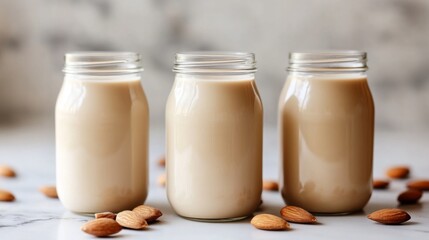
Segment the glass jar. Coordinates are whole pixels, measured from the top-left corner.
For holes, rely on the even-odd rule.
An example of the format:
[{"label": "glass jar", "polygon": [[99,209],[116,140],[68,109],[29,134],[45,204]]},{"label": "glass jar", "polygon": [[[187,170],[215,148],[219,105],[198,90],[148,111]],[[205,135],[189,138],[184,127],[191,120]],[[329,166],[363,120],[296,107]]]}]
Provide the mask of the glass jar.
[{"label": "glass jar", "polygon": [[260,205],[262,182],[262,135],[263,113],[262,104],[255,83],[256,64],[254,54],[248,53],[222,52],[190,52],[177,54],[174,69],[176,75],[173,87],[168,99],[166,110],[166,145],[167,173],[167,194],[170,203],[178,215],[192,220],[209,221],[229,221],[241,219],[250,215]]},{"label": "glass jar", "polygon": [[372,175],[374,124],[374,104],[367,81],[366,52],[350,51],[339,51],[337,52],[317,52],[291,53],[289,58],[290,64],[288,69],[289,73],[280,98],[279,109],[279,120],[282,175],[280,182],[282,196],[287,204],[298,206],[315,213],[326,214],[340,214],[349,213],[361,210],[369,200],[372,190]]},{"label": "glass jar", "polygon": [[82,52],[65,54],[65,78],[57,100],[55,114],[56,136],[56,171],[58,195],[63,205],[69,210],[80,213],[90,213],[107,211],[116,212],[127,209],[131,209],[145,201],[147,194],[148,178],[147,167],[148,145],[148,104],[141,83],[141,57],[138,53],[118,52]]}]

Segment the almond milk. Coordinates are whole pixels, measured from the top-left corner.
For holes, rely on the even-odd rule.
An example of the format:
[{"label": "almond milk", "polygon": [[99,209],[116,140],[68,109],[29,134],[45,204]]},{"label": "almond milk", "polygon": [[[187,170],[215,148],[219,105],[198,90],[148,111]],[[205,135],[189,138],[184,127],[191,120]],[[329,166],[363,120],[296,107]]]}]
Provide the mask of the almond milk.
[{"label": "almond milk", "polygon": [[288,77],[280,99],[279,116],[279,121],[281,145],[282,185],[281,191],[284,199],[288,205],[299,206],[311,212],[326,214],[336,214],[347,213],[361,210],[368,201],[371,195],[374,119],[374,105],[368,85],[366,75],[362,73],[325,73],[291,72]]},{"label": "almond milk", "polygon": [[188,79],[178,77],[167,104],[167,187],[169,200],[176,212],[180,215],[185,217],[205,219],[222,219],[246,216],[254,210],[259,204],[261,194],[262,152],[262,108],[253,80],[246,79],[237,81],[213,79]]},{"label": "almond milk", "polygon": [[178,215],[195,220],[212,221],[226,221],[239,219],[248,216],[258,207],[261,198],[262,176],[262,106],[255,83],[253,74],[229,75],[204,75],[182,74],[178,73],[172,90],[169,97],[166,110],[167,166],[167,192],[169,201]]},{"label": "almond milk", "polygon": [[144,202],[147,195],[148,178],[147,174],[148,136],[148,107],[145,95],[141,86],[139,74],[127,74],[120,76],[98,76],[71,74],[67,73],[56,104],[56,127],[57,185],[59,197],[64,206],[71,211],[83,213],[89,213],[109,211],[114,212],[132,208]]}]

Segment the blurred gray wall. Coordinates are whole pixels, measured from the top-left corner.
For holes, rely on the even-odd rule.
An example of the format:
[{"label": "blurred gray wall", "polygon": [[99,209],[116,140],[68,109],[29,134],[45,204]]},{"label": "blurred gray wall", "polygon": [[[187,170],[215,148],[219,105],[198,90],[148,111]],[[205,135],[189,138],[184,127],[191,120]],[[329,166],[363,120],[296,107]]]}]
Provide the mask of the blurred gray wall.
[{"label": "blurred gray wall", "polygon": [[275,124],[278,98],[285,78],[288,52],[295,50],[338,49],[353,49],[364,50],[369,53],[370,83],[376,104],[376,122],[378,128],[397,129],[428,128],[429,118],[429,0],[364,0],[356,1],[334,0],[277,0],[255,1],[232,0],[200,1],[180,0],[0,0],[0,120],[12,116],[28,117],[42,115],[53,118],[55,100],[62,81],[63,53],[70,51],[97,50],[137,51],[143,54],[144,62],[143,85],[150,103],[151,121],[154,125],[163,125],[165,103],[173,81],[172,65],[175,52],[186,50],[223,50],[248,51],[256,53],[258,64],[257,82],[265,108],[265,124]]}]

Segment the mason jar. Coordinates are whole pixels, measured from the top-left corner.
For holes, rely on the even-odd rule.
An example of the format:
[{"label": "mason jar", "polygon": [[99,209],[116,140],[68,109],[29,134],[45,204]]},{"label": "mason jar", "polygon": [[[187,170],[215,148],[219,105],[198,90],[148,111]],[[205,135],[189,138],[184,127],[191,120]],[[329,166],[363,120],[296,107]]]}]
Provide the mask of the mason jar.
[{"label": "mason jar", "polygon": [[166,129],[167,193],[169,202],[178,215],[192,220],[209,221],[229,221],[241,219],[250,215],[260,205],[262,182],[262,135],[263,113],[262,105],[255,81],[256,64],[254,54],[248,53],[224,52],[186,52],[176,54],[174,70],[176,74],[175,80],[167,102],[166,113]]},{"label": "mason jar", "polygon": [[282,196],[287,204],[298,206],[315,213],[326,214],[340,214],[349,213],[361,210],[366,204],[371,196],[372,186],[373,147],[374,133],[374,106],[367,78],[367,53],[357,51],[333,51],[331,52],[295,52],[290,54],[289,59],[288,76],[280,98],[279,109],[279,120],[282,175],[280,182]]},{"label": "mason jar", "polygon": [[148,104],[141,83],[141,57],[138,53],[124,52],[79,52],[65,54],[64,81],[56,103],[55,119],[56,133],[56,174],[58,195],[63,205],[71,211],[81,213],[90,213],[107,211],[114,212],[132,208],[144,202],[147,196],[148,180],[147,162],[148,152]]}]

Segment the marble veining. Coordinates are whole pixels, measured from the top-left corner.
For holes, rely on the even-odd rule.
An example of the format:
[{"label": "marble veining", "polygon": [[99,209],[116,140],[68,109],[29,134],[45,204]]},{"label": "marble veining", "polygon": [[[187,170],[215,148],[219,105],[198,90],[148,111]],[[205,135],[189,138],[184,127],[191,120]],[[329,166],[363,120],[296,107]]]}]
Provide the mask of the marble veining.
[{"label": "marble veining", "polygon": [[[31,224],[38,222],[57,220],[61,219],[60,217],[56,216],[51,216],[53,215],[48,213],[48,214],[41,212],[32,212],[34,213],[26,214],[4,214],[0,215],[2,219],[0,222],[0,230],[1,228],[14,227],[20,227],[24,225]],[[44,216],[42,217],[34,218],[36,217],[34,216]]]}]

